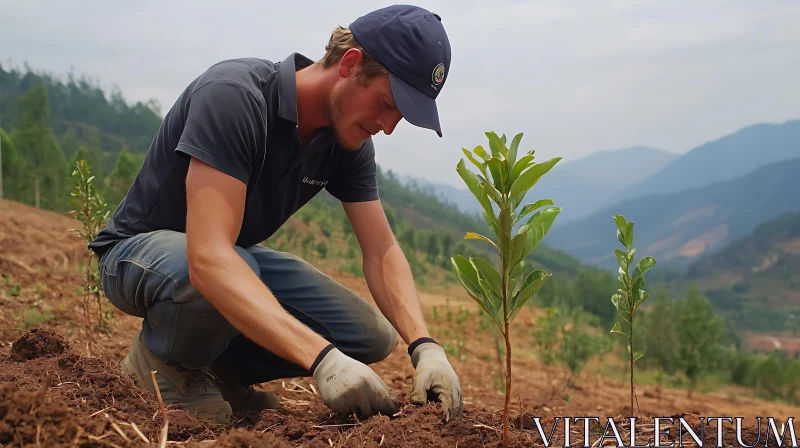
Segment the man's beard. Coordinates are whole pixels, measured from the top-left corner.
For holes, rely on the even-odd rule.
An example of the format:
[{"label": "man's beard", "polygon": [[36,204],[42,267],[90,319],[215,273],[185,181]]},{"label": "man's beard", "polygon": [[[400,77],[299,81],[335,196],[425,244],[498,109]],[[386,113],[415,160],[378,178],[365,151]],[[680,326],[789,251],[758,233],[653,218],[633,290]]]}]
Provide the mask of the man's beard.
[{"label": "man's beard", "polygon": [[342,98],[346,96],[353,88],[349,87],[344,89],[335,90],[332,95],[333,97],[330,103],[329,116],[333,134],[338,145],[344,149],[351,151],[357,151],[364,145],[365,140],[358,141],[355,144],[346,142],[342,137],[343,131],[340,127],[341,123],[340,119],[342,107]]}]

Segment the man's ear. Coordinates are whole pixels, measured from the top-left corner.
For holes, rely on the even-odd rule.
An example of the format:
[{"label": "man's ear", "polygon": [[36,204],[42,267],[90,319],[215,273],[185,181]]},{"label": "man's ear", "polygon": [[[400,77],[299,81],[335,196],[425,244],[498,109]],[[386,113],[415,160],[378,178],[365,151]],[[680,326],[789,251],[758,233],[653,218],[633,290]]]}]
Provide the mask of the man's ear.
[{"label": "man's ear", "polygon": [[349,49],[343,56],[339,64],[339,76],[343,78],[354,76],[360,71],[363,59],[363,55],[361,51],[357,49]]}]

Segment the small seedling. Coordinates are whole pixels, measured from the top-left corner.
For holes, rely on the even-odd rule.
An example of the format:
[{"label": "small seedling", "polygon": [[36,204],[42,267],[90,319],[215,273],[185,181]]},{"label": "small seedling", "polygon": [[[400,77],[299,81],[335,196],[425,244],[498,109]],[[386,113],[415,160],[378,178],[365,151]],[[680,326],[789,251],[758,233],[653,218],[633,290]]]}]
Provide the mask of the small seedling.
[{"label": "small seedling", "polygon": [[[110,215],[107,205],[100,192],[95,189],[93,182],[95,178],[91,173],[89,163],[83,159],[76,161],[76,167],[72,174],[75,189],[71,192],[73,209],[70,214],[82,223],[82,228],[71,230],[88,243],[94,240],[97,235],[105,226]],[[84,281],[83,293],[84,297],[84,313],[87,337],[87,351],[90,356],[93,343],[89,309],[89,298],[92,294],[96,300],[102,316],[100,297],[101,286],[98,273],[92,269],[93,250],[86,248],[88,258]],[[102,319],[98,322],[103,325]]]},{"label": "small seedling", "polygon": [[[469,231],[464,238],[482,240],[495,248],[500,260],[500,271],[487,261],[478,257],[453,256],[451,260],[456,273],[463,287],[488,315],[503,333],[506,347],[506,373],[505,388],[506,392],[503,419],[503,446],[508,447],[509,409],[511,387],[511,351],[509,325],[526,302],[535,295],[551,275],[543,270],[536,270],[526,273],[524,260],[545,236],[561,209],[557,207],[549,207],[534,213],[539,208],[555,204],[549,199],[543,199],[517,210],[528,192],[561,158],[554,158],[541,163],[534,163],[534,151],[530,151],[521,157],[517,157],[519,145],[523,134],[517,134],[507,148],[505,135],[500,138],[495,132],[486,132],[491,152],[478,145],[471,151],[462,149],[466,157],[481,173],[476,174],[467,169],[463,159],[459,160],[456,170],[483,208],[482,216],[494,234],[495,240]],[[531,213],[533,213],[514,235],[513,227]]]},{"label": "small seedling", "polygon": [[633,245],[635,235],[633,222],[627,222],[623,215],[613,215],[617,226],[617,238],[627,251],[616,249],[615,253],[619,266],[619,278],[620,287],[611,299],[621,319],[628,323],[630,330],[629,334],[623,333],[619,320],[614,325],[610,333],[618,333],[628,338],[627,350],[630,356],[630,369],[631,393],[630,416],[634,416],[634,399],[635,395],[634,382],[634,362],[644,355],[644,351],[634,351],[633,344],[633,319],[636,309],[650,296],[644,289],[645,282],[644,274],[656,264],[656,260],[651,256],[641,258],[636,265],[633,274],[629,273],[636,251]]}]

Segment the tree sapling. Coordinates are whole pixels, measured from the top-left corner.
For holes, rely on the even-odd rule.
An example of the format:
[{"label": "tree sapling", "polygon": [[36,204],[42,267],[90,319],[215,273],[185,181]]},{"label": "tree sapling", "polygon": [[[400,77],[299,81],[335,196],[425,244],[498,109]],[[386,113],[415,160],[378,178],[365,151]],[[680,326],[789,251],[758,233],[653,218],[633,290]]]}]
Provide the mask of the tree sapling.
[{"label": "tree sapling", "polygon": [[[523,133],[517,134],[507,148],[505,135],[499,137],[495,132],[487,132],[490,151],[478,146],[471,152],[464,148],[465,157],[480,170],[478,175],[467,169],[463,158],[457,165],[456,170],[483,208],[482,216],[494,234],[494,240],[473,232],[467,232],[464,238],[482,240],[495,248],[500,259],[500,271],[483,258],[455,255],[451,259],[456,273],[462,285],[470,295],[492,319],[504,335],[506,362],[505,403],[503,417],[503,446],[508,447],[509,409],[511,386],[511,351],[509,325],[526,302],[536,294],[551,274],[539,269],[526,273],[524,260],[545,236],[562,208],[556,207],[540,208],[555,204],[549,199],[544,199],[528,204],[517,210],[529,189],[562,158],[555,158],[535,164],[533,150],[518,158],[518,149]],[[530,217],[513,233],[515,225],[532,213]]]},{"label": "tree sapling", "polygon": [[[71,230],[88,243],[92,241],[107,223],[110,213],[100,192],[95,189],[93,182],[95,178],[91,173],[89,164],[86,160],[82,159],[76,162],[76,167],[72,174],[74,186],[71,196],[75,197],[70,201],[75,208],[69,213],[82,224],[82,229],[73,229]],[[92,342],[91,320],[89,316],[89,296],[94,295],[99,307],[101,286],[98,273],[92,269],[92,263],[94,252],[87,247],[88,258],[87,269],[85,274],[83,291],[84,301],[84,313],[87,337],[87,353],[91,356]],[[101,325],[102,323],[102,310],[101,312]]]},{"label": "tree sapling", "polygon": [[630,366],[631,396],[630,415],[634,417],[634,362],[644,355],[644,351],[634,351],[633,342],[633,319],[636,309],[650,296],[644,289],[645,282],[644,274],[656,264],[655,258],[648,256],[639,260],[632,275],[628,273],[637,249],[632,247],[635,235],[633,222],[627,222],[623,215],[613,215],[617,228],[617,238],[627,251],[616,249],[615,253],[619,266],[619,279],[620,287],[611,299],[621,319],[628,323],[630,330],[629,334],[624,333],[621,328],[619,320],[614,325],[609,333],[618,333],[628,337],[627,350],[630,356]]}]

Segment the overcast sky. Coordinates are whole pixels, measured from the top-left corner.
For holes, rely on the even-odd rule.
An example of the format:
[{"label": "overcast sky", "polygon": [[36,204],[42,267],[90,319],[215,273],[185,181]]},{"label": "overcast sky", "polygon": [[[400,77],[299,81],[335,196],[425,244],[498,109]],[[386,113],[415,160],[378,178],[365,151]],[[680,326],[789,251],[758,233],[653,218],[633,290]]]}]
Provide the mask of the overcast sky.
[{"label": "overcast sky", "polygon": [[[485,130],[512,135],[524,131],[523,150],[536,149],[541,158],[560,156],[569,161],[595,151],[645,145],[680,153],[756,122],[783,122],[800,116],[800,0],[645,0],[513,1],[435,0],[417,4],[440,14],[451,41],[453,56],[448,82],[438,98],[444,138],[402,122],[391,136],[377,135],[378,163],[399,172],[459,186],[463,184],[454,169],[463,148],[485,143]],[[391,3],[361,0],[343,1],[194,0],[190,1],[142,0],[135,2],[0,0],[0,61],[61,74],[89,75],[105,85],[118,84],[128,102],[156,98],[165,113],[185,85],[210,65],[222,59],[247,56],[281,60],[295,50],[317,60],[334,26],[347,24],[365,12]]]}]

